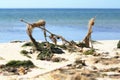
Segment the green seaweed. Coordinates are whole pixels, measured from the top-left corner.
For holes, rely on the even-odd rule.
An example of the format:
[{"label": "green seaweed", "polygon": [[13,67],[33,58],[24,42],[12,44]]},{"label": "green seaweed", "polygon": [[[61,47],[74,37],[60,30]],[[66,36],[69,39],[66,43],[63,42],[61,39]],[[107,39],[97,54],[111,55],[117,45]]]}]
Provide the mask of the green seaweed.
[{"label": "green seaweed", "polygon": [[92,55],[95,51],[95,49],[91,49],[82,53],[85,55]]},{"label": "green seaweed", "polygon": [[55,46],[53,44],[46,42],[41,42],[43,43],[39,43],[39,47],[42,49],[39,54],[38,53],[37,59],[44,60],[50,60],[52,58],[53,54],[52,50]]},{"label": "green seaweed", "polygon": [[33,61],[27,60],[22,61],[18,60],[12,60],[8,62],[5,66],[10,67],[20,67],[20,66],[32,68],[33,67],[35,67],[33,63],[31,62]]},{"label": "green seaweed", "polygon": [[[44,60],[50,60],[52,57],[54,53],[60,54],[65,52],[61,51],[63,50],[57,47],[59,46],[48,42],[43,42],[39,43],[38,41],[38,47],[40,48],[39,53],[37,57],[37,59]],[[21,53],[22,54],[28,57],[29,57],[28,52],[26,50],[22,50]],[[33,46],[31,47],[35,46],[33,44],[29,42],[30,43],[26,43],[22,46],[26,47],[24,46]]]},{"label": "green seaweed", "polygon": [[20,53],[25,56],[29,58],[30,58],[32,57],[28,55],[29,52],[25,50],[22,50]]},{"label": "green seaweed", "polygon": [[49,51],[51,50],[45,49],[39,53],[37,57],[37,59],[44,60],[50,60],[52,57],[53,55],[54,54]]}]

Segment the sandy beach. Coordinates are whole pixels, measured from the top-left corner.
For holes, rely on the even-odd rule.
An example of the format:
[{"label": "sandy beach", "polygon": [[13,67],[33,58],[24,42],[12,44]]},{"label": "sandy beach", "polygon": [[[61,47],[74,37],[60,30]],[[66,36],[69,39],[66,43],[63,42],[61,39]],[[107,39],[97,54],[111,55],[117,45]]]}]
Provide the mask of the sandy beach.
[{"label": "sandy beach", "polygon": [[[81,74],[83,68],[88,70],[88,72],[91,71],[97,71],[100,75],[100,73],[105,75],[104,77],[102,76],[95,77],[96,80],[119,80],[120,78],[120,62],[119,64],[120,58],[120,49],[117,49],[117,44],[119,40],[99,40],[93,43],[93,47],[95,48],[97,54],[95,55],[84,55],[80,52],[69,53],[68,51],[64,51],[65,53],[61,54],[57,54],[53,55],[56,57],[60,57],[66,59],[65,61],[57,62],[47,61],[41,60],[37,60],[36,58],[36,54],[33,54],[32,57],[33,58],[29,58],[20,54],[20,51],[24,49],[26,50],[30,48],[25,48],[21,47],[25,42],[7,43],[0,43],[0,65],[6,64],[8,61],[13,60],[31,60],[37,68],[32,68],[31,71],[24,75],[4,75],[0,69],[0,80],[71,80],[73,79],[68,78],[69,74],[67,75],[68,74],[63,75],[66,76],[65,79],[61,79],[58,77],[60,79],[55,79],[53,74],[59,74],[57,73],[59,69],[66,69],[66,66],[71,65],[73,65],[77,59],[84,61],[86,66],[82,66],[82,68],[80,68],[81,71],[76,71],[75,75],[77,72]],[[118,68],[117,71],[103,71],[109,69],[111,68]],[[91,79],[80,79],[81,80],[93,80]],[[112,63],[112,59],[116,61]],[[74,69],[74,73],[76,69],[77,68]],[[78,79],[74,79],[74,80],[78,80]],[[61,75],[60,72],[59,75]],[[106,60],[108,61],[104,61],[105,60]],[[95,69],[92,68],[94,67]],[[111,59],[111,63],[110,61]],[[104,63],[106,62],[106,64]],[[100,55],[97,55],[98,54]],[[67,68],[68,70],[68,67]]]}]

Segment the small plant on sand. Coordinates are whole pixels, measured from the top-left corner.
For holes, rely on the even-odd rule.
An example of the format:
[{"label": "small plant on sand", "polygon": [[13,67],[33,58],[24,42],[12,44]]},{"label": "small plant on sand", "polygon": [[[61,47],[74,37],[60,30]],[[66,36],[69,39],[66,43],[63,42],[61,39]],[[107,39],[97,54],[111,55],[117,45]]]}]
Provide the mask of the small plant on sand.
[{"label": "small plant on sand", "polygon": [[88,50],[82,53],[85,55],[92,55],[95,51],[95,49],[92,49]]},{"label": "small plant on sand", "polygon": [[117,44],[117,48],[120,48],[120,39],[119,42]]},{"label": "small plant on sand", "polygon": [[20,53],[25,56],[29,58],[30,58],[32,57],[28,55],[29,52],[25,50],[22,50]]},{"label": "small plant on sand", "polygon": [[22,61],[18,60],[12,60],[10,61],[4,66],[9,67],[20,67],[21,66],[29,68],[35,67],[33,63],[31,62],[33,61],[27,60]]}]

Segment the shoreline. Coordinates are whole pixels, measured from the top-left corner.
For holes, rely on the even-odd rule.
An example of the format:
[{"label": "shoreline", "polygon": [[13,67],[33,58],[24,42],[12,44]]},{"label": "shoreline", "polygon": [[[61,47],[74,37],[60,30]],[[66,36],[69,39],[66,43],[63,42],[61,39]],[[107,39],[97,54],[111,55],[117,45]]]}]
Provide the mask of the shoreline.
[{"label": "shoreline", "polygon": [[[26,42],[30,42],[30,40],[12,40],[10,41],[4,42],[0,42],[0,44],[3,43],[21,43]],[[99,39],[101,40],[97,39],[99,40],[92,40],[95,41],[119,41],[119,39]],[[45,41],[39,40],[35,40],[39,42],[43,42]],[[75,40],[75,42],[79,42],[83,40]],[[53,43],[51,41],[48,42]],[[62,41],[58,41],[58,43],[60,42]],[[68,41],[70,41],[69,39]]]}]

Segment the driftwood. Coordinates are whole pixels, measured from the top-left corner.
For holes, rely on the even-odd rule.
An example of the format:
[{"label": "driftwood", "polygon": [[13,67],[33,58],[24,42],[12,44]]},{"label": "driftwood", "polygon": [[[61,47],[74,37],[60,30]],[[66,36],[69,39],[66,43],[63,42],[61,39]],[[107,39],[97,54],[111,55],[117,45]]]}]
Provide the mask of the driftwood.
[{"label": "driftwood", "polygon": [[95,20],[96,17],[93,18],[91,18],[88,24],[88,32],[86,36],[85,37],[82,42],[86,44],[86,47],[90,47],[90,41],[92,46],[91,38],[92,28],[94,26]]},{"label": "driftwood", "polygon": [[[59,35],[54,34],[46,29],[43,29],[50,34],[52,35],[50,36],[49,36],[51,40],[55,43],[56,46],[57,42],[57,39],[61,39],[63,43],[64,44],[68,44],[68,45],[73,47],[76,48],[77,51],[81,51],[81,48],[77,45],[71,42],[70,42],[63,37]],[[42,29],[44,28],[39,27]]]},{"label": "driftwood", "polygon": [[[71,44],[71,43],[61,36],[54,34],[46,29],[47,28],[36,26],[41,29],[46,33],[47,32],[52,35],[48,37],[52,38],[50,39],[56,38],[57,39],[61,39],[63,42]],[[32,38],[32,41],[34,41],[36,40],[32,37],[30,36],[32,36],[32,32],[33,28],[35,28],[33,25],[35,24],[31,24],[23,20],[20,20],[23,22],[27,24],[28,25],[27,28],[27,32],[31,40]],[[45,36],[46,36],[46,35],[45,34]],[[35,40],[33,40],[33,39],[34,39]],[[52,41],[53,41],[53,40],[52,39]],[[55,43],[56,43],[56,42],[55,41]]]},{"label": "driftwood", "polygon": [[[77,50],[80,51],[81,49],[78,45],[71,42],[70,42],[61,36],[59,35],[54,34],[46,29],[45,26],[45,21],[43,20],[41,20],[35,23],[31,24],[23,20],[20,21],[27,23],[28,27],[27,25],[27,33],[31,40],[35,46],[36,49],[39,49],[38,45],[36,41],[32,36],[32,32],[33,28],[37,27],[38,28],[42,29],[44,31],[44,35],[46,42],[47,40],[46,36],[47,38],[46,33],[46,32],[50,34],[49,38],[52,40],[55,45],[57,45],[57,39],[61,39],[64,44],[68,44],[68,45],[73,47]],[[90,41],[92,46],[91,38],[92,28],[94,25],[95,21],[95,17],[93,18],[91,18],[88,24],[88,30],[87,34],[83,40],[82,43],[85,43],[86,47],[90,47]]]},{"label": "driftwood", "polygon": [[46,35],[46,31],[45,30],[44,31],[46,22],[44,20],[40,20],[36,22],[31,24],[23,20],[20,21],[27,23],[25,24],[27,24],[27,28],[30,28],[28,29],[31,34],[33,32],[31,31],[35,28],[39,28],[42,27],[43,28],[44,36],[45,40],[47,41]]},{"label": "driftwood", "polygon": [[23,20],[20,20],[23,22],[27,24],[27,33],[30,39],[34,45],[37,50],[41,50],[40,49],[36,41],[33,37],[32,34],[32,30],[37,27],[38,28],[42,27],[43,28],[45,40],[47,41],[46,36],[46,31],[44,30],[45,28],[45,21],[43,20],[39,20],[38,22],[34,23],[31,24]]},{"label": "driftwood", "polygon": [[[20,20],[23,22],[27,24],[27,33],[31,40],[37,50],[40,50],[38,45],[35,39],[33,38],[32,33],[33,28],[37,27],[43,30],[45,34],[44,33],[45,39],[46,37],[46,32],[47,32],[51,35],[48,37],[52,40],[55,45],[57,44],[57,39],[61,39],[64,44],[68,44],[69,46],[73,46],[74,47],[78,50],[80,51],[82,49],[75,44],[70,42],[61,36],[59,35],[54,34],[46,29],[45,27],[38,27],[40,26],[44,26],[45,24],[44,22],[43,24],[41,23],[42,24],[37,23],[39,24],[35,23],[31,24],[23,20]],[[46,39],[46,40],[47,40],[48,39]]]},{"label": "driftwood", "polygon": [[32,32],[31,25],[27,25],[27,33],[31,41],[34,45],[37,50],[39,50],[39,47],[36,40],[32,37]]}]

